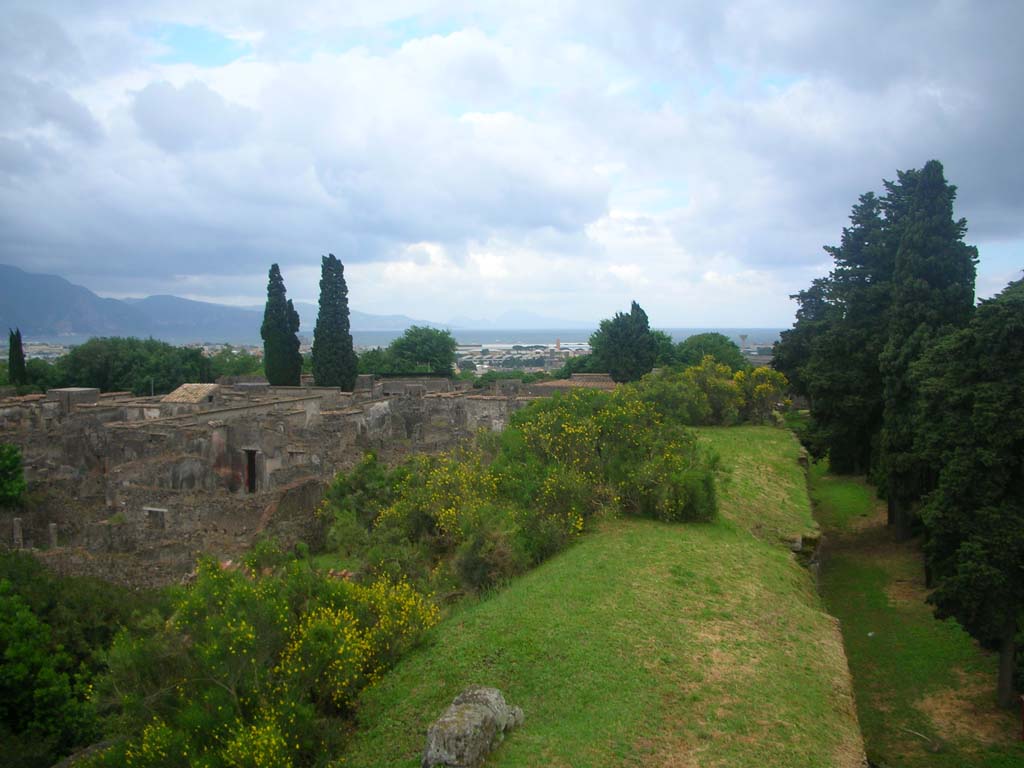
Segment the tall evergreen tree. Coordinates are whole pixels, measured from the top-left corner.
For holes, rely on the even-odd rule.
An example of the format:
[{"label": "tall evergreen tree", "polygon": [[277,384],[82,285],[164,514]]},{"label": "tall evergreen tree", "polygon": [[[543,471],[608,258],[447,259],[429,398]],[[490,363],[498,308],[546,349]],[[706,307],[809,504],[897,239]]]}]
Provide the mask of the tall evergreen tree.
[{"label": "tall evergreen tree", "polygon": [[289,380],[297,387],[301,382],[304,361],[300,350],[301,344],[298,335],[300,328],[300,317],[290,298],[287,302],[287,311],[289,332],[286,338],[287,358],[290,362]]},{"label": "tall evergreen tree", "polygon": [[882,203],[872,192],[860,196],[850,215],[851,226],[844,228],[840,246],[824,249],[834,258],[835,266],[828,280],[829,321],[823,325],[813,344],[813,352],[800,374],[812,402],[812,436],[822,453],[828,453],[832,470],[842,473],[866,473],[871,469],[873,452],[881,426],[883,406],[879,355],[887,339],[887,321],[894,256],[886,241],[886,225],[880,214]]},{"label": "tall evergreen tree", "polygon": [[355,385],[358,363],[350,330],[350,317],[343,264],[332,254],[322,258],[322,267],[320,285],[319,308],[312,349],[312,361],[314,380],[318,386],[340,387],[349,392]]},{"label": "tall evergreen tree", "polygon": [[589,339],[596,366],[608,372],[613,380],[618,382],[635,381],[652,369],[657,353],[657,340],[651,333],[647,315],[637,302],[632,301],[630,314],[618,313],[611,319],[602,320],[599,329]]},{"label": "tall evergreen tree", "polygon": [[790,389],[796,395],[811,398],[806,372],[818,339],[829,330],[834,319],[834,307],[830,299],[831,281],[827,278],[814,279],[810,287],[789,297],[798,303],[794,326],[780,334],[780,340],[774,345],[772,367],[784,374],[790,382]]},{"label": "tall evergreen tree", "polygon": [[277,386],[296,386],[300,383],[302,362],[297,335],[299,327],[299,317],[291,301],[286,298],[286,289],[278,266],[275,262],[269,270],[268,293],[261,333],[264,344],[264,365],[267,378],[270,384]]},{"label": "tall evergreen tree", "polygon": [[[915,452],[914,414],[916,393],[909,369],[930,344],[950,331],[966,324],[973,309],[977,250],[963,242],[967,221],[952,218],[956,188],[946,182],[941,163],[932,159],[916,176],[916,185],[909,199],[895,260],[888,340],[879,360],[884,388],[884,405],[881,461],[891,520],[901,537],[909,537],[913,520],[912,506],[935,484],[935,470]],[[903,206],[904,201],[901,195],[893,201]]]},{"label": "tall evergreen tree", "polygon": [[9,338],[8,377],[11,383],[17,385],[24,385],[28,383],[27,371],[22,338],[20,329],[9,330]]},{"label": "tall evergreen tree", "polygon": [[969,632],[985,644],[1000,649],[998,695],[1004,707],[1014,703],[1012,682],[1017,634],[1024,611],[1024,400],[1021,396],[1021,383],[1024,379],[1024,280],[1018,280],[993,299],[982,302],[966,328],[948,335],[932,346],[912,369],[921,395],[916,414],[916,447],[925,462],[941,468],[936,487],[921,510],[927,533],[926,555],[930,573],[936,587],[930,598],[940,616],[954,616]]}]

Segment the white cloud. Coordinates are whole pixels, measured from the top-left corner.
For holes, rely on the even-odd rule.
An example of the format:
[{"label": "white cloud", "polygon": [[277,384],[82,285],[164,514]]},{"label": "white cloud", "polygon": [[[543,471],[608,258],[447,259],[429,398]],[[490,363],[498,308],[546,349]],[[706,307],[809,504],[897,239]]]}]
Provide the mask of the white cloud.
[{"label": "white cloud", "polygon": [[[594,321],[639,300],[656,325],[771,325],[788,323],[793,307],[786,297],[827,266],[820,245],[836,242],[856,195],[935,156],[943,160],[982,255],[980,294],[1018,268],[1024,229],[1024,100],[1019,98],[1024,69],[1016,38],[1024,13],[1019,3],[992,3],[982,15],[966,4],[803,4],[741,0],[726,4],[529,1],[510,14],[505,3],[357,0],[338,13],[336,4],[113,2],[85,11],[78,3],[55,0],[5,14],[0,28],[0,261],[79,280],[96,290],[125,293],[168,292],[259,303],[269,262],[279,261],[295,298],[315,299],[320,255],[332,250],[347,264],[353,307],[440,320],[456,315],[495,316],[512,309]],[[235,53],[213,66],[188,46],[218,46]],[[205,33],[183,43],[160,36],[169,26]]]}]

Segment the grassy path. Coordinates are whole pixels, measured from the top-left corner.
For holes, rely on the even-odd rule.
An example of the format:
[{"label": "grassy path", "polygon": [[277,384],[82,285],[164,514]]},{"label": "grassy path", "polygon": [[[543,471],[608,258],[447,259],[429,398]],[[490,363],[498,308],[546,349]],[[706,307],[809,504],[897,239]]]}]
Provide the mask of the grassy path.
[{"label": "grassy path", "polygon": [[720,519],[711,525],[668,525],[633,519],[610,520],[562,554],[483,601],[462,607],[436,629],[426,646],[413,653],[362,698],[359,728],[341,766],[417,766],[427,726],[465,685],[480,684],[501,687],[510,702],[524,707],[526,722],[493,755],[487,766],[777,766],[814,768],[859,766],[863,748],[853,709],[852,690],[836,621],[825,613],[808,574],[777,539],[815,532],[804,476],[797,463],[799,448],[789,432],[765,428],[702,430],[702,438],[717,448],[730,472],[722,486]]},{"label": "grassy path", "polygon": [[1007,768],[1024,766],[1024,747],[1017,739],[1020,729],[1017,713],[1000,710],[995,706],[996,655],[981,650],[954,621],[937,621],[926,603],[921,555],[913,543],[899,544],[886,527],[885,504],[876,500],[873,489],[858,479],[830,475],[819,465],[812,470],[812,494],[827,541],[820,585],[828,610],[840,620],[856,694],[859,716],[869,757],[877,764],[894,768],[947,767]]}]

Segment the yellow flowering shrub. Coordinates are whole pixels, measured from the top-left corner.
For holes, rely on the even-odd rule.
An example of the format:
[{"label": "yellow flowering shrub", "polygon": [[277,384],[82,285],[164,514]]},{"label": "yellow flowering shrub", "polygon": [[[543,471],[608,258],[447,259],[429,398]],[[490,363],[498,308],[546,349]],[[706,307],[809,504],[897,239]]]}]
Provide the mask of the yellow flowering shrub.
[{"label": "yellow flowering shrub", "polygon": [[[272,567],[249,568],[208,561],[200,563],[194,585],[178,594],[170,620],[119,635],[110,654],[110,671],[104,685],[106,696],[115,696],[122,708],[122,723],[136,734],[94,761],[95,765],[163,766],[167,765],[296,766],[312,764],[338,726],[330,721],[349,712],[360,691],[378,677],[440,617],[436,605],[407,582],[378,581],[365,586],[323,576],[305,560],[293,559]],[[263,555],[253,563],[275,561]],[[153,708],[162,714],[153,720]]]},{"label": "yellow flowering shrub", "polygon": [[222,756],[224,764],[232,768],[290,768],[294,765],[288,743],[277,722],[272,719],[269,719],[247,725],[241,723],[223,749]]}]

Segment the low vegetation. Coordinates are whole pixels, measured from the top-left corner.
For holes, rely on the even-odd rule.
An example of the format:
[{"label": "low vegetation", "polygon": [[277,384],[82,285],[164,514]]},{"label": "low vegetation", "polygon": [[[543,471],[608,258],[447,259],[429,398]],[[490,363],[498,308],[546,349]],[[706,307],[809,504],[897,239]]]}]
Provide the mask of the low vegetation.
[{"label": "low vegetation", "polygon": [[[861,747],[841,642],[833,620],[823,611],[810,578],[778,540],[816,531],[798,458],[799,446],[788,432],[768,428],[700,429],[699,440],[720,455],[724,477],[719,495],[719,515],[711,522],[681,526],[630,517],[600,519],[593,534],[503,589],[460,607],[428,635],[428,640],[360,698],[358,731],[337,766],[417,766],[427,726],[466,684],[495,685],[526,712],[526,722],[488,761],[493,766],[749,765],[772,766],[860,766]],[[749,527],[765,517],[772,526]]]},{"label": "low vegetation", "polygon": [[24,494],[27,487],[24,474],[21,452],[17,446],[0,442],[0,507],[12,506],[18,503]]},{"label": "low vegetation", "polygon": [[0,737],[4,765],[21,768],[51,765],[74,747],[90,743],[101,734],[101,720],[93,702],[92,686],[105,667],[104,652],[120,629],[130,625],[139,612],[160,607],[157,595],[142,595],[90,578],[61,579],[53,575],[29,555],[17,552],[0,553]]},{"label": "low vegetation", "polygon": [[440,455],[415,457],[396,469],[383,468],[371,454],[351,473],[337,477],[320,512],[330,518],[329,540],[342,557],[337,566],[353,567],[370,576],[407,576],[435,592],[491,587],[545,560],[583,533],[601,511],[613,510],[670,521],[709,520],[715,514],[714,459],[673,411],[659,404],[658,390],[640,386],[609,393],[583,389],[535,402],[513,416],[510,426],[499,435],[483,433],[474,445]]}]

